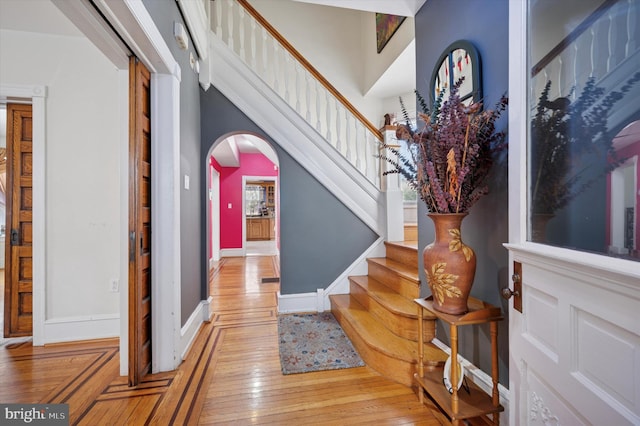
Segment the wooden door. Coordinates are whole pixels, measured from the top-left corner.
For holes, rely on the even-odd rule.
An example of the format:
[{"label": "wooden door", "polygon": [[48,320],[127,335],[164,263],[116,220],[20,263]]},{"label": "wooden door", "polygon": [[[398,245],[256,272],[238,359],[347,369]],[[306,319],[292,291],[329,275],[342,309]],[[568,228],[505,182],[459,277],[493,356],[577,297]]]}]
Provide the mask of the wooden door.
[{"label": "wooden door", "polygon": [[150,74],[147,68],[136,58],[132,57],[130,61],[130,122],[129,179],[130,183],[129,194],[129,346],[129,386],[135,386],[140,382],[143,376],[151,372],[152,351],[151,346],[151,199],[151,183]]},{"label": "wooden door", "polygon": [[5,279],[4,333],[5,337],[27,336],[32,334],[32,144],[32,105],[7,104],[7,171],[6,216]]}]

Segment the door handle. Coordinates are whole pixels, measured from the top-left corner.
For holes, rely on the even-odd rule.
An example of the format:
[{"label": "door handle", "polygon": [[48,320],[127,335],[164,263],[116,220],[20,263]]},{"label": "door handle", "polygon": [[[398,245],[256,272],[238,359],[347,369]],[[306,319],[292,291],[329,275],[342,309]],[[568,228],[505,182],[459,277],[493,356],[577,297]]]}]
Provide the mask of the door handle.
[{"label": "door handle", "polygon": [[131,231],[129,237],[130,240],[129,245],[129,261],[132,262],[135,260],[135,247],[136,233],[135,231]]},{"label": "door handle", "polygon": [[509,287],[505,287],[501,289],[501,294],[504,299],[508,300],[513,296],[513,308],[521,313],[523,312],[522,309],[522,264],[519,262],[514,262],[513,267],[513,273],[512,277],[513,285],[513,291]]},{"label": "door handle", "polygon": [[503,298],[508,300],[509,299],[513,296],[519,296],[519,292],[517,290],[515,291],[511,290],[509,287],[505,287],[501,289],[501,294]]},{"label": "door handle", "polygon": [[19,233],[17,229],[13,229],[11,230],[10,239],[10,244],[13,245],[19,245]]}]

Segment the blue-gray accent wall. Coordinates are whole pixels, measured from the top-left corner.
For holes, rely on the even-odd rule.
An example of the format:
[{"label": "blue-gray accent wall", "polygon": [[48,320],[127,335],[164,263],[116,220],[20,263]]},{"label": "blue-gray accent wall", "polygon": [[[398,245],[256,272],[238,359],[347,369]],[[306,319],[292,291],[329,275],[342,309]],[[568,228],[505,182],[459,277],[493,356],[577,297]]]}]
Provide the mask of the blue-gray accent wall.
[{"label": "blue-gray accent wall", "polygon": [[[492,108],[508,89],[508,0],[428,0],[415,16],[417,90],[426,97],[429,92],[429,81],[437,60],[448,45],[457,40],[469,40],[477,49],[480,57],[483,91],[486,108]],[[490,187],[490,194],[481,199],[471,210],[462,225],[462,240],[476,251],[477,269],[471,295],[502,308],[506,316],[499,326],[499,355],[500,383],[508,385],[508,303],[500,297],[500,289],[508,285],[508,253],[502,244],[508,241],[508,215],[507,166],[506,161],[496,168]],[[487,373],[491,372],[491,349],[489,326],[463,327],[459,329],[459,346],[460,354]],[[418,204],[419,247],[424,247],[434,240],[434,230],[423,203]],[[439,324],[437,332],[440,340],[448,344],[448,329]],[[507,118],[505,113],[498,124],[499,129],[506,128]],[[421,280],[426,283],[420,254]],[[422,285],[423,296],[429,294],[428,285]]]},{"label": "blue-gray accent wall", "polygon": [[[366,225],[248,117],[213,86],[205,92],[201,92],[201,112],[202,136],[201,157],[204,163],[212,146],[225,134],[242,132],[258,135],[271,144],[278,156],[280,179],[280,253],[281,291],[282,295],[315,292],[320,288],[324,289],[329,285],[372,244],[380,237]],[[202,266],[207,264],[206,242],[202,241]],[[204,212],[201,217],[201,227],[203,231],[207,228]],[[206,284],[207,268],[202,267],[202,281]],[[206,193],[202,191],[200,205],[206,205]],[[206,182],[206,171],[203,167],[200,178],[201,182]],[[204,286],[202,296],[206,298],[207,292]]]},{"label": "blue-gray accent wall", "polygon": [[[200,227],[201,222],[202,200],[201,194],[204,190],[199,179],[203,163],[200,154],[200,88],[197,75],[190,67],[189,51],[197,58],[191,39],[189,50],[181,50],[174,39],[174,22],[180,22],[186,27],[176,2],[172,1],[143,0],[144,4],[181,69],[180,96],[180,181],[184,182],[184,176],[189,175],[190,183],[188,191],[181,184],[180,197],[180,244],[181,266],[181,322],[183,326],[201,301],[201,292],[202,284],[200,272],[202,268],[200,252],[202,246],[203,234]],[[153,228],[153,232],[162,232],[162,230]]]}]

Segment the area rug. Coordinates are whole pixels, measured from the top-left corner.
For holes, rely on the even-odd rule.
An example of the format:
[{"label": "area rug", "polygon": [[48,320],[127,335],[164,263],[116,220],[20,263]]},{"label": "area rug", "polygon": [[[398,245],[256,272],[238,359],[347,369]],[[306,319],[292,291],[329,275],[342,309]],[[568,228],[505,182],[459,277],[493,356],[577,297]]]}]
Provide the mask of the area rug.
[{"label": "area rug", "polygon": [[365,365],[350,341],[332,314],[327,312],[314,314],[290,314],[278,316],[279,347],[281,367],[283,375],[317,371],[360,367]]}]

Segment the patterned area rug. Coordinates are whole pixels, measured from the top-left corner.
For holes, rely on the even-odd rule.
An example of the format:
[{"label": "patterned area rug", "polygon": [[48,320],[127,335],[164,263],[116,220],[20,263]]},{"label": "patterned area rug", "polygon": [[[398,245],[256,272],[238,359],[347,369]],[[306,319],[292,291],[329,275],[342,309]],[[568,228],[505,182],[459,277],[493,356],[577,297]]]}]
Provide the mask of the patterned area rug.
[{"label": "patterned area rug", "polygon": [[330,312],[312,314],[300,314],[278,315],[278,324],[280,361],[283,374],[292,374],[316,371],[360,367],[365,365],[357,352],[334,317]]}]

